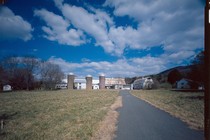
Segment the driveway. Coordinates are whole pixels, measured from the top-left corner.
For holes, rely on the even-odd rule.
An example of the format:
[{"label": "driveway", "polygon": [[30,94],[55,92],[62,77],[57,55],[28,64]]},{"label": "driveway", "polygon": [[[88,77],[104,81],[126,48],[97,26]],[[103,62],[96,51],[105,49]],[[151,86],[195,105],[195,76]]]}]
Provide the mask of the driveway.
[{"label": "driveway", "polygon": [[120,91],[120,95],[122,96],[123,102],[123,107],[118,110],[120,114],[119,116],[118,129],[116,133],[117,137],[116,136],[115,140],[203,140],[204,138],[204,132],[191,129],[184,123],[178,119],[165,112],[154,107],[142,100],[136,97],[132,96],[129,92],[130,91]]}]

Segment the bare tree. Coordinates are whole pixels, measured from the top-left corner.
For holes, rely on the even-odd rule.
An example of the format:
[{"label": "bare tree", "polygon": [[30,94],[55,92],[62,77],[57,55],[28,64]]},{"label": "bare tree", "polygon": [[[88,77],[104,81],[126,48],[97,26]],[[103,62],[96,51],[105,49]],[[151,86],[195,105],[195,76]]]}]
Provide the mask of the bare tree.
[{"label": "bare tree", "polygon": [[3,84],[4,78],[4,69],[2,65],[0,65],[0,92],[2,90],[3,86],[4,82]]},{"label": "bare tree", "polygon": [[30,90],[28,89],[33,89],[34,78],[34,74],[38,67],[39,61],[39,60],[34,57],[24,57],[10,56],[12,57],[7,57],[1,61],[1,75],[0,73],[1,78],[0,82],[2,86],[5,84],[9,84],[12,86],[14,90],[21,90],[25,89]]},{"label": "bare tree", "polygon": [[22,58],[22,62],[24,66],[25,70],[26,87],[27,90],[31,89],[32,88],[33,88],[34,79],[34,75],[33,75],[37,69],[40,61],[36,58],[32,56],[28,57],[26,57]]},{"label": "bare tree", "polygon": [[61,82],[64,77],[64,74],[61,70],[59,66],[50,62],[43,62],[44,63],[41,63],[40,67],[41,73],[40,71],[41,76],[41,79],[45,88],[48,89],[54,89],[56,84]]},{"label": "bare tree", "polygon": [[2,69],[2,73],[1,78],[2,86],[6,84],[10,84],[13,87],[15,87],[16,83],[16,78],[15,76],[17,75],[17,71],[19,63],[19,61],[16,56],[11,56],[9,57],[5,57],[1,62]]}]

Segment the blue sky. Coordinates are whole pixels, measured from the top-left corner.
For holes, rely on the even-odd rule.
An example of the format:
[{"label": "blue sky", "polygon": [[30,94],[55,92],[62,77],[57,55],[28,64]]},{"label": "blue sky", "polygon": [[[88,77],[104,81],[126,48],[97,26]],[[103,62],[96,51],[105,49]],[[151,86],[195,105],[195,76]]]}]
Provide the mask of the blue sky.
[{"label": "blue sky", "polygon": [[181,65],[188,65],[192,57],[204,48],[204,1],[200,0],[178,0],[174,1],[170,0],[74,0],[43,0],[39,1],[29,0],[23,0],[13,1],[7,0],[5,4],[0,6],[0,58],[11,55],[24,56],[32,55],[43,60],[49,61],[59,65],[66,74],[72,72],[79,76],[83,76],[90,74],[96,77],[102,72],[109,77],[127,77],[140,76],[158,73],[169,68]]}]

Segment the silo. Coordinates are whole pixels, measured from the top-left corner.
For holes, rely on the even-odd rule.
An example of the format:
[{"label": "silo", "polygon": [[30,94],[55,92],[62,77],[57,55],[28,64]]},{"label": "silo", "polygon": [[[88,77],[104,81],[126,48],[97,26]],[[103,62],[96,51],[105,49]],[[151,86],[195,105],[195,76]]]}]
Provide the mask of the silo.
[{"label": "silo", "polygon": [[99,89],[105,89],[105,75],[104,74],[100,74],[99,77]]},{"label": "silo", "polygon": [[86,78],[86,88],[87,90],[91,90],[92,88],[92,76],[91,75],[87,75]]},{"label": "silo", "polygon": [[74,89],[74,83],[75,75],[73,73],[69,73],[68,75],[67,82],[67,88],[70,89]]}]

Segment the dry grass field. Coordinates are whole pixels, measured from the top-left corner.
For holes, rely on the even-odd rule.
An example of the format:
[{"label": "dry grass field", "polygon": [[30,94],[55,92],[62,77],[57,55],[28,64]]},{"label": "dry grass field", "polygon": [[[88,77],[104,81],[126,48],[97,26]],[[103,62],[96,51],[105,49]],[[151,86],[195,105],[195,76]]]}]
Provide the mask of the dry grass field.
[{"label": "dry grass field", "polygon": [[135,90],[131,92],[131,93],[136,96],[163,110],[178,118],[179,118],[185,122],[192,128],[203,130],[204,128],[204,93],[200,92],[199,93],[187,92],[178,92],[166,90]]},{"label": "dry grass field", "polygon": [[0,93],[0,114],[1,124],[0,139],[55,139],[81,139],[79,140],[91,139],[94,133],[98,128],[100,123],[105,117],[109,107],[113,104],[115,100],[118,95],[118,91],[106,90],[93,90],[89,91],[83,90],[60,90],[58,91],[20,92]]}]

